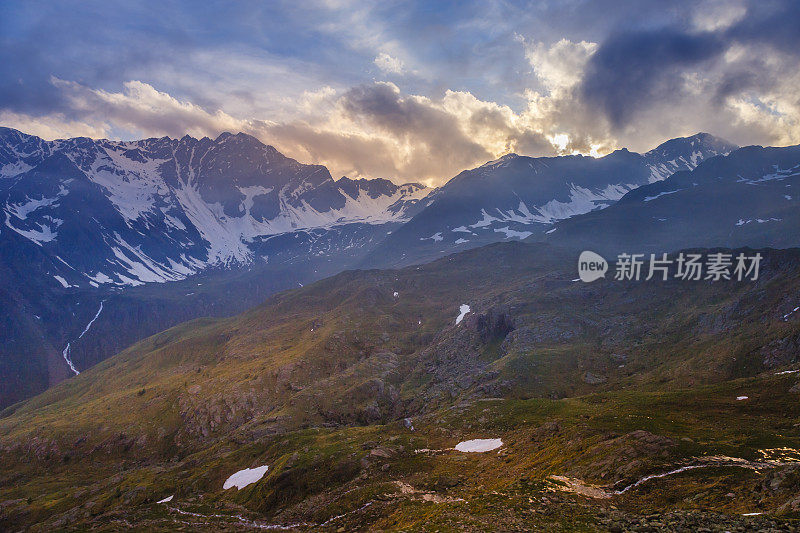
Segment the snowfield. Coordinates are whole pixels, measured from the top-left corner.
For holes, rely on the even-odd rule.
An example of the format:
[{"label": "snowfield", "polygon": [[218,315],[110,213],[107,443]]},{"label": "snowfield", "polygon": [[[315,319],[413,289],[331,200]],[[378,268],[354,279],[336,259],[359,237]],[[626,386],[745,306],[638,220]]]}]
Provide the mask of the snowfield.
[{"label": "snowfield", "polygon": [[224,483],[223,488],[225,490],[229,489],[235,486],[238,489],[242,489],[249,485],[257,482],[264,476],[268,469],[268,465],[264,465],[255,468],[240,470],[229,477]]},{"label": "snowfield", "polygon": [[500,448],[503,444],[502,439],[497,438],[495,439],[474,439],[460,442],[455,447],[456,451],[472,453],[478,453],[491,451]]}]

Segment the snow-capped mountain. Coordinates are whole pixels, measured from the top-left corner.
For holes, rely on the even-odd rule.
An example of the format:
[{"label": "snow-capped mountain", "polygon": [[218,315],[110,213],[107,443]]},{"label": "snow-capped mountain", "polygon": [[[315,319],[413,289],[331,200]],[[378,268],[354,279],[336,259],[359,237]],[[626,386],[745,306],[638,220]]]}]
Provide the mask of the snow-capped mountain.
[{"label": "snow-capped mountain", "polygon": [[622,148],[600,159],[581,155],[535,158],[510,154],[474,169],[463,172],[429,195],[423,202],[424,208],[409,221],[387,238],[366,260],[366,264],[379,266],[408,264],[500,240],[521,239],[551,231],[554,223],[567,218],[607,207],[638,187],[663,180],[675,172],[692,169],[707,158],[728,153],[737,146],[705,133],[689,137],[673,139],[644,154],[634,153]]},{"label": "snow-capped mountain", "polygon": [[733,151],[728,156],[708,159],[692,171],[678,172],[663,181],[643,186],[629,193],[608,209],[577,216],[558,223],[547,237],[550,242],[610,253],[663,253],[691,247],[723,247],[784,248],[800,246],[800,146],[772,147],[749,146]]},{"label": "snow-capped mountain", "polygon": [[325,166],[300,164],[248,135],[224,133],[216,139],[166,138],[124,142],[79,138],[49,142],[4,127],[0,131],[0,240],[14,242],[14,246],[36,246],[51,260],[46,273],[63,286],[131,285],[177,280],[210,268],[243,265],[270,258],[270,248],[264,244],[274,236],[304,230],[314,230],[316,234],[332,229],[338,235],[346,224],[366,224],[372,227],[401,223],[411,217],[430,189],[418,184],[396,185],[387,180],[333,180]]}]

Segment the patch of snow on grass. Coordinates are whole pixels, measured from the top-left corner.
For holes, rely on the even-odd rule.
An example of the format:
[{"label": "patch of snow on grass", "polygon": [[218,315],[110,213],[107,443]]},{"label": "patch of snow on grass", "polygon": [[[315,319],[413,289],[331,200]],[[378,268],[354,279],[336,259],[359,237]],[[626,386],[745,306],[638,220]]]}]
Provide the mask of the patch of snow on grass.
[{"label": "patch of snow on grass", "polygon": [[231,475],[225,482],[222,489],[226,490],[235,486],[239,489],[241,489],[260,480],[264,476],[268,469],[268,464],[254,468],[241,470]]},{"label": "patch of snow on grass", "polygon": [[676,190],[660,192],[653,196],[649,196],[644,198],[644,202],[649,202],[663,196],[676,193],[685,189],[678,189]]},{"label": "patch of snow on grass", "polygon": [[747,396],[738,396],[736,399],[738,401],[747,400],[750,398]]},{"label": "patch of snow on grass", "polygon": [[468,452],[476,452],[476,453],[492,451],[502,446],[503,444],[502,440],[498,438],[499,439],[476,439],[460,442],[455,447],[455,451]]},{"label": "patch of snow on grass", "polygon": [[507,226],[500,228],[494,229],[494,232],[500,233],[504,233],[506,236],[506,238],[513,238],[515,237],[521,240],[526,238],[533,234],[532,232],[522,231],[518,231],[510,229],[511,228]]},{"label": "patch of snow on grass", "polygon": [[462,304],[460,307],[460,313],[456,319],[455,323],[458,324],[462,321],[466,314],[470,312],[470,306],[466,304]]},{"label": "patch of snow on grass", "polygon": [[174,496],[175,495],[172,495],[168,497],[158,501],[157,503],[159,504],[171,502],[173,500]]},{"label": "patch of snow on grass", "polygon": [[800,310],[800,306],[796,307],[793,310],[786,314],[782,317],[784,321],[787,321],[789,316],[791,316],[791,315],[799,310]]}]

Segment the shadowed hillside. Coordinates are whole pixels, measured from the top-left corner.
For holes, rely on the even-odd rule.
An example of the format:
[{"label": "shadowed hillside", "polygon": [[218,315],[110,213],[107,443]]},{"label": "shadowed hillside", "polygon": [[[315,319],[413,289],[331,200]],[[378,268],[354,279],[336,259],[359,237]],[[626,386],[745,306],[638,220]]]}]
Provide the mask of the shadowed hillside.
[{"label": "shadowed hillside", "polygon": [[[533,526],[519,505],[535,508],[545,499],[555,498],[554,514],[536,518],[555,525],[583,519],[587,528],[602,526],[593,507],[608,500],[626,502],[618,521],[667,505],[674,511],[705,509],[699,518],[690,514],[676,518],[717,524],[708,510],[731,512],[759,505],[771,513],[796,512],[790,493],[798,478],[792,466],[780,466],[779,488],[756,500],[744,494],[734,501],[703,487],[713,479],[744,490],[768,480],[725,462],[679,480],[686,499],[637,490],[595,501],[574,500],[548,476],[561,475],[610,490],[711,454],[756,462],[762,449],[797,448],[800,438],[791,418],[799,415],[794,373],[774,374],[797,366],[800,315],[792,312],[800,283],[800,252],[767,250],[758,282],[574,282],[576,256],[551,246],[508,243],[473,250],[421,266],[394,271],[352,271],[269,298],[264,304],[235,318],[192,321],[148,339],[32,399],[4,410],[0,424],[0,442],[6,468],[0,480],[0,523],[8,527],[30,524],[109,524],[122,513],[148,527],[169,529],[182,511],[198,512],[197,523],[235,530],[241,526],[232,514],[242,513],[261,523],[321,523],[347,511],[343,524],[414,524],[428,503],[441,510],[423,520],[479,530],[500,515]],[[222,481],[236,470],[260,464],[271,465],[265,479],[240,491],[222,491]],[[471,455],[448,451],[460,438],[503,438],[501,452]],[[174,510],[152,503],[174,493]],[[510,495],[489,506],[487,492]],[[468,521],[456,509],[477,504]],[[571,508],[588,506],[584,519]],[[457,324],[462,305],[471,308]]]}]

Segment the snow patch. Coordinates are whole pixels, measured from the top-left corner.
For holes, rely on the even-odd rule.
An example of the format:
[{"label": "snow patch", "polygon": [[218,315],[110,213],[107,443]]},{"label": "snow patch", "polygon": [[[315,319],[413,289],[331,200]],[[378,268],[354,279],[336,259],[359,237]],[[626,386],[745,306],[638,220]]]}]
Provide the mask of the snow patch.
[{"label": "snow patch", "polygon": [[681,191],[685,189],[676,189],[678,190],[660,192],[653,196],[649,196],[644,198],[644,202],[649,202],[658,198],[664,196],[676,193]]},{"label": "snow patch", "polygon": [[257,482],[264,476],[268,469],[268,464],[254,468],[241,470],[233,474],[224,482],[223,489],[226,490],[235,486],[240,489]]},{"label": "snow patch", "polygon": [[492,451],[504,445],[501,439],[497,438],[495,439],[474,439],[460,442],[455,447],[456,451],[472,453],[478,453]]},{"label": "snow patch", "polygon": [[456,326],[457,325],[462,321],[466,314],[470,312],[471,311],[470,306],[466,304],[462,304],[460,307],[460,313],[456,319],[455,322]]},{"label": "snow patch", "polygon": [[504,233],[507,239],[510,238],[518,238],[521,240],[526,238],[532,235],[532,232],[522,231],[516,231],[511,229],[507,225],[506,227],[494,229],[494,232],[499,233]]}]

